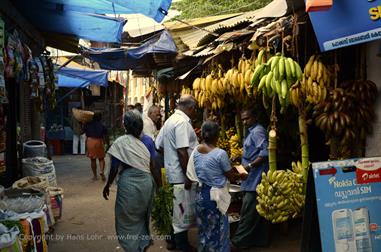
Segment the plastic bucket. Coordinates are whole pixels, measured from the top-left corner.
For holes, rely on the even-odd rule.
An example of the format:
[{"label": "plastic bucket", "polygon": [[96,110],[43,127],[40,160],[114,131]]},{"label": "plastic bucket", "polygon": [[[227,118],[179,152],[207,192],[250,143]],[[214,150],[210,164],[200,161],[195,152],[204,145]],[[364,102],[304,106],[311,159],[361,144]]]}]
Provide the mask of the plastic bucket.
[{"label": "plastic bucket", "polygon": [[25,142],[23,145],[23,154],[24,158],[33,157],[47,157],[47,147],[45,143],[39,140],[32,140]]}]

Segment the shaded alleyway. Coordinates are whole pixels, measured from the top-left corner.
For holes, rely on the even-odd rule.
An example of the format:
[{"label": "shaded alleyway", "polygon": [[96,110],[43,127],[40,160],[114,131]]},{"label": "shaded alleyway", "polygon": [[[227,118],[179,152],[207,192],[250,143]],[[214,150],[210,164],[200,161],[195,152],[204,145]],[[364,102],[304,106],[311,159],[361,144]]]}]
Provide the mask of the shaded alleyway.
[{"label": "shaded alleyway", "polygon": [[[55,225],[55,230],[49,243],[49,251],[56,252],[78,251],[85,252],[102,252],[123,251],[116,249],[118,243],[115,238],[114,217],[114,208],[116,193],[116,186],[112,187],[109,201],[104,200],[102,196],[103,184],[102,180],[92,181],[91,178],[90,161],[84,156],[79,155],[73,156],[69,155],[53,157],[57,175],[57,182],[59,186],[64,188],[63,211],[62,219]],[[167,251],[161,247],[165,242],[156,240],[155,245],[148,251]]]}]

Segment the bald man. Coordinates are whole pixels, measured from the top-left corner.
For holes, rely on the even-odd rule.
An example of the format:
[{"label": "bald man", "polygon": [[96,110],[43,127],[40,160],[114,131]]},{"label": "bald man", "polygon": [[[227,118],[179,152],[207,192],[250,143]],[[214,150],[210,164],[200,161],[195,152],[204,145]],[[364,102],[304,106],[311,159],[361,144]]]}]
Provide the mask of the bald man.
[{"label": "bald man", "polygon": [[[172,116],[169,117],[160,131],[156,139],[156,148],[164,150],[164,161],[168,182],[171,184],[176,185],[176,188],[181,187],[181,193],[186,194],[192,185],[190,180],[186,176],[187,165],[189,157],[193,150],[198,144],[197,137],[192,126],[191,121],[196,115],[196,101],[194,97],[190,95],[183,95],[180,99],[177,108]],[[192,251],[188,242],[187,233],[189,232],[182,227],[177,222],[173,222],[175,246],[178,249],[185,252]],[[174,213],[173,220],[175,220],[175,213],[179,204],[174,197]]]}]

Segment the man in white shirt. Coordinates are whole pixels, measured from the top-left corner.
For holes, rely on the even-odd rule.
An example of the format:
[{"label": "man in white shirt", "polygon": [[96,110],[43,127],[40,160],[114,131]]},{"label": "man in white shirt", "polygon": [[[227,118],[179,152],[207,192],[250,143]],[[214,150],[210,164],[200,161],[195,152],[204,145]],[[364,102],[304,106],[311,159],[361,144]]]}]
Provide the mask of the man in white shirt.
[{"label": "man in white shirt", "polygon": [[154,105],[149,108],[148,113],[143,115],[143,125],[144,123],[143,132],[144,134],[151,137],[154,141],[158,133],[157,126],[156,126],[159,122],[161,119],[160,109],[158,106]]},{"label": "man in white shirt", "polygon": [[[169,117],[160,131],[156,139],[156,148],[164,150],[164,163],[169,184],[184,184],[185,190],[189,190],[193,184],[191,182],[186,176],[187,165],[189,157],[193,150],[198,145],[198,141],[190,120],[196,116],[196,101],[194,97],[190,95],[182,95],[179,101],[178,106],[173,115]],[[176,247],[182,251],[190,251],[190,248],[187,237],[187,231],[179,232],[177,234],[175,229],[175,237]]]}]

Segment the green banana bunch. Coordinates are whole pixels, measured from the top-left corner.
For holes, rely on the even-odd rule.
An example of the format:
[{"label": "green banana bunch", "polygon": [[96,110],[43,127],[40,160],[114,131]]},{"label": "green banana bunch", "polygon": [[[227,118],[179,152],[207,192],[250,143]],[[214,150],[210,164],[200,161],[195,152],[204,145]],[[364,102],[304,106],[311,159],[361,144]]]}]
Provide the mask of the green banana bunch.
[{"label": "green banana bunch", "polygon": [[266,175],[263,171],[261,183],[256,187],[258,205],[256,207],[259,214],[273,223],[278,223],[286,221],[290,218],[295,218],[300,216],[305,202],[305,197],[303,191],[303,187],[304,187],[302,171],[300,161],[300,167],[297,163],[293,164],[293,168],[298,167],[296,172],[289,170],[283,170],[269,171]]},{"label": "green banana bunch", "polygon": [[268,105],[266,99],[271,98],[275,95],[277,95],[281,106],[281,113],[287,108],[289,101],[289,90],[291,86],[298,80],[302,80],[302,71],[298,63],[291,58],[287,57],[278,53],[278,54],[272,57],[265,63],[260,64],[256,66],[253,76],[252,81],[252,86],[257,86],[257,90],[263,94],[263,100],[265,108],[269,106]]}]

